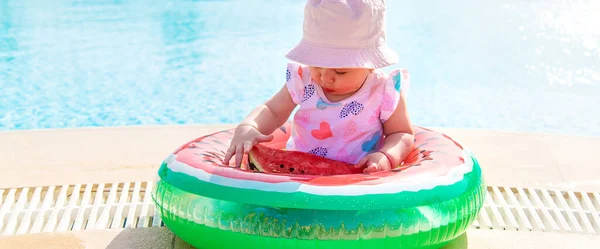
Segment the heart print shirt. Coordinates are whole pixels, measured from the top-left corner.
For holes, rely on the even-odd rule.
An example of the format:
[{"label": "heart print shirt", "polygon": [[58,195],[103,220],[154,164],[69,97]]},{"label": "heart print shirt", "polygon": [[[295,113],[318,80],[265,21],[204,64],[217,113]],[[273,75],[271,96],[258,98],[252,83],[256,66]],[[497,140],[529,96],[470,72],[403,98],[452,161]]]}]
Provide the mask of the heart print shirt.
[{"label": "heart print shirt", "polygon": [[405,69],[396,69],[387,74],[381,70],[375,70],[369,75],[361,88],[351,96],[338,102],[332,102],[327,99],[321,87],[312,80],[308,66],[295,63],[288,63],[286,74],[286,86],[293,100],[299,107],[293,118],[291,136],[286,145],[286,149],[305,152],[331,159],[354,164],[368,154],[377,150],[382,146],[383,130],[383,125],[395,110],[400,99],[400,92],[408,90],[409,84],[409,72]]}]

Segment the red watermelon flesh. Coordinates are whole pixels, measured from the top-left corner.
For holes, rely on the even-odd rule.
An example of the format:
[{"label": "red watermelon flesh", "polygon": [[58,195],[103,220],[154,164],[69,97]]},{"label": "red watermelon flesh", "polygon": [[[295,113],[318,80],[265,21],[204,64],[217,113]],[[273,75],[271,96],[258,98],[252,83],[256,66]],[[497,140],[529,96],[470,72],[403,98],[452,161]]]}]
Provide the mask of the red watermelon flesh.
[{"label": "red watermelon flesh", "polygon": [[363,168],[355,168],[353,164],[338,161],[325,158],[311,154],[297,151],[287,151],[264,146],[257,143],[249,153],[249,166],[251,170],[268,173],[316,175],[332,175],[355,174],[363,173]]}]

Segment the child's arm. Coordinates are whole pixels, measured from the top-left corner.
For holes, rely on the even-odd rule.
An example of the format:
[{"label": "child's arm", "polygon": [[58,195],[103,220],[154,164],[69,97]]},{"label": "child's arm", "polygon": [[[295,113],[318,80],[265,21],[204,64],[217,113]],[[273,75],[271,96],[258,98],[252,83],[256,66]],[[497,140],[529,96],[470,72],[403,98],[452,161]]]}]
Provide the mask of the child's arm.
[{"label": "child's arm", "polygon": [[241,163],[243,156],[248,153],[255,144],[272,140],[272,135],[264,135],[273,133],[276,129],[285,123],[296,106],[292,99],[290,94],[286,86],[285,86],[270,99],[263,104],[254,109],[237,127],[233,138],[223,160],[224,164],[228,165],[230,160],[234,155],[236,161],[234,166],[239,167]]},{"label": "child's arm", "polygon": [[364,172],[371,172],[391,169],[391,168],[399,165],[410,152],[413,146],[414,140],[412,124],[407,111],[404,93],[401,93],[397,108],[387,121],[383,124],[385,139],[382,148],[377,152],[372,153],[366,156],[355,165],[358,167],[366,166]]},{"label": "child's arm", "polygon": [[263,104],[254,109],[239,125],[249,125],[255,127],[263,134],[270,134],[285,123],[296,106],[286,86],[285,86],[277,93]]},{"label": "child's arm", "polygon": [[384,141],[384,146],[379,150],[387,155],[392,164],[391,167],[398,166],[408,155],[412,149],[414,142],[414,133],[411,121],[407,111],[404,93],[401,93],[398,105],[395,111],[384,124],[384,133],[386,137]]}]

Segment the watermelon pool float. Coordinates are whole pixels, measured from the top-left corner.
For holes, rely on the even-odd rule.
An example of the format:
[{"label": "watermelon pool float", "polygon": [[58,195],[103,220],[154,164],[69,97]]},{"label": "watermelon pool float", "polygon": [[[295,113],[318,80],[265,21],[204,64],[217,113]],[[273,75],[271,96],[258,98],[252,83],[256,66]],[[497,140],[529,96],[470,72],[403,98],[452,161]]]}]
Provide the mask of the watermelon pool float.
[{"label": "watermelon pool float", "polygon": [[[222,165],[222,159],[233,135],[233,130],[227,130],[201,137],[183,145],[165,159],[160,168],[157,189],[152,196],[166,226],[181,239],[198,248],[440,248],[463,233],[475,218],[482,206],[486,193],[480,168],[474,156],[451,138],[441,133],[415,126],[415,147],[403,163],[392,170],[372,173],[324,174],[318,170],[299,172],[308,163],[318,164],[320,160],[297,153],[295,157],[272,154],[274,158],[281,158],[280,170],[276,170],[278,160],[264,157],[265,153],[253,153],[253,165],[245,162],[245,169],[234,168]],[[290,125],[286,124],[274,132],[275,138],[272,142],[262,144],[270,148],[281,149],[289,137]],[[299,162],[303,162],[304,166],[291,169]],[[258,169],[266,170],[271,173],[262,172]]]}]

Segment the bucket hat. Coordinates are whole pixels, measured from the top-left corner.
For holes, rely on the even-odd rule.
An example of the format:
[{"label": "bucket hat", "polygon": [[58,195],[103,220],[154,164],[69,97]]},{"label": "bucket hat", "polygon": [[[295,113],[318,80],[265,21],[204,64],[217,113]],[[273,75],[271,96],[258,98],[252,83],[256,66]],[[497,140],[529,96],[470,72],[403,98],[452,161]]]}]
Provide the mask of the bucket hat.
[{"label": "bucket hat", "polygon": [[382,68],[397,63],[398,55],[386,44],[386,0],[308,0],[305,6],[302,38],[295,47],[286,54],[286,58],[305,65],[329,68]]}]

